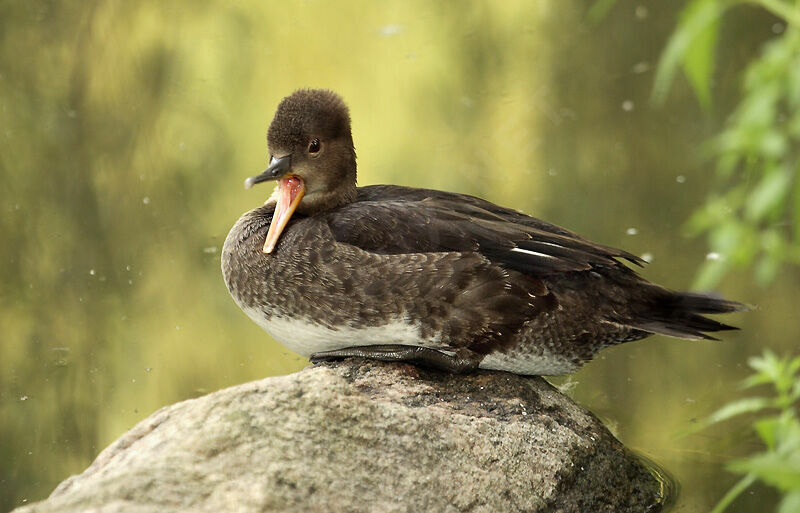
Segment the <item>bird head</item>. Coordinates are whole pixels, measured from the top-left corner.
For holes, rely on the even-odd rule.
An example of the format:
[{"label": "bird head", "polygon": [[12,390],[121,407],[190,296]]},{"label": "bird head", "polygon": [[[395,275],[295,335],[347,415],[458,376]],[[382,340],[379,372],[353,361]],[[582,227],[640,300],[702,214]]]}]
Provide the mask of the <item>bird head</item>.
[{"label": "bird head", "polygon": [[264,253],[272,253],[282,232],[295,211],[308,215],[336,208],[356,200],[356,159],[351,132],[349,112],[342,98],[330,90],[304,89],[294,92],[281,101],[268,130],[267,138],[270,161],[266,171],[245,180],[245,187],[249,188],[256,184],[268,181],[277,181],[277,186],[267,202],[275,201],[276,207],[264,247]]}]

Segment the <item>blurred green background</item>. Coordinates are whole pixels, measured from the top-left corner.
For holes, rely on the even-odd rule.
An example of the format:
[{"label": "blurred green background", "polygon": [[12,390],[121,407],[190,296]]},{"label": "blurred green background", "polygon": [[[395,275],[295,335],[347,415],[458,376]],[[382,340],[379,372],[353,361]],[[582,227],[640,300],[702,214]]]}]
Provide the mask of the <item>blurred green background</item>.
[{"label": "blurred green background", "polygon": [[[686,236],[686,221],[712,192],[716,179],[701,144],[721,130],[741,91],[742,69],[781,28],[779,20],[758,9],[737,10],[726,16],[712,88],[713,108],[702,110],[685,79],[677,79],[661,108],[649,104],[655,69],[683,2],[619,1],[597,22],[586,17],[592,3],[580,0],[440,3],[417,1],[318,2],[99,0],[80,2],[9,0],[0,3],[0,494],[0,511],[46,497],[59,481],[83,470],[106,445],[159,407],[245,381],[297,371],[308,363],[279,345],[244,316],[229,297],[219,272],[219,252],[227,231],[241,213],[262,203],[269,190],[243,191],[242,180],[267,165],[265,131],[279,99],[300,87],[326,87],[340,92],[351,107],[361,184],[393,183],[470,193],[545,218],[599,241],[652,259],[642,275],[674,289],[688,289],[709,251],[704,240]],[[758,310],[728,318],[744,330],[726,335],[723,342],[691,342],[657,337],[609,350],[574,376],[553,381],[571,385],[573,397],[602,417],[622,441],[669,470],[682,489],[674,511],[705,511],[738,479],[724,470],[723,461],[751,451],[757,443],[735,422],[681,438],[677,434],[737,394],[737,382],[747,374],[746,357],[769,347],[782,354],[795,349],[800,335],[796,301],[800,274],[787,266],[769,286],[758,286],[749,272],[729,273],[717,288],[725,296],[758,305]],[[767,510],[777,499],[771,490],[756,486],[736,502],[737,511]]]}]

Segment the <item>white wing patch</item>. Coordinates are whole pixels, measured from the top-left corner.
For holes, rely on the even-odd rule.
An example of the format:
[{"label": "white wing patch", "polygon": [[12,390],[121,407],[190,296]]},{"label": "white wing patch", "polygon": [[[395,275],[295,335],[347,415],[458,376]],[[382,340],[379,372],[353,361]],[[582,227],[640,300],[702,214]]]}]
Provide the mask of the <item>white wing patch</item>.
[{"label": "white wing patch", "polygon": [[515,248],[511,249],[511,251],[512,252],[522,253],[531,255],[536,256],[548,258],[555,258],[554,256],[543,253],[538,252],[524,249],[520,248]]}]

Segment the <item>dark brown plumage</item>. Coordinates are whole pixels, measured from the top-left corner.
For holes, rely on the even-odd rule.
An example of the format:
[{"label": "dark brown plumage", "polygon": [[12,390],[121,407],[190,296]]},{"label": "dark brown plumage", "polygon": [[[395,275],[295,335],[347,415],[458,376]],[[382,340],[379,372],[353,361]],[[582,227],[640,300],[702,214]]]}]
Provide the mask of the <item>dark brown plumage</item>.
[{"label": "dark brown plumage", "polygon": [[331,91],[301,90],[282,100],[268,133],[271,166],[247,185],[277,178],[279,185],[268,204],[244,214],[229,233],[222,254],[223,275],[233,298],[248,315],[290,349],[317,358],[363,356],[391,360],[414,360],[459,372],[477,367],[529,374],[559,374],[572,371],[602,348],[657,333],[686,338],[713,338],[705,333],[733,328],[702,316],[741,310],[742,304],[698,294],[675,293],[645,281],[621,261],[642,265],[641,259],[624,251],[593,243],[567,230],[474,197],[431,190],[392,186],[356,187],[356,166],[348,111],[343,101]]}]

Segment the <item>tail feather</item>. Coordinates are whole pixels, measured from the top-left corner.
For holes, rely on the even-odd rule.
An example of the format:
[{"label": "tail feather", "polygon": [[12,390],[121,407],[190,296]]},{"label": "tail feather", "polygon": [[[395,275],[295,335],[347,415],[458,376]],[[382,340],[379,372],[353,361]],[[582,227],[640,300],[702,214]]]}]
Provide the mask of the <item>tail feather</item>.
[{"label": "tail feather", "polygon": [[726,300],[712,295],[696,293],[669,293],[659,294],[650,306],[649,311],[643,313],[640,318],[630,325],[635,328],[651,333],[662,334],[680,338],[695,339],[719,340],[705,333],[739,329],[704,316],[700,314],[716,314],[729,313],[748,310],[748,306],[738,302]]},{"label": "tail feather", "polygon": [[699,313],[712,314],[737,312],[749,310],[750,306],[734,301],[726,300],[716,295],[711,294],[693,293],[673,293],[671,297],[674,308]]}]

